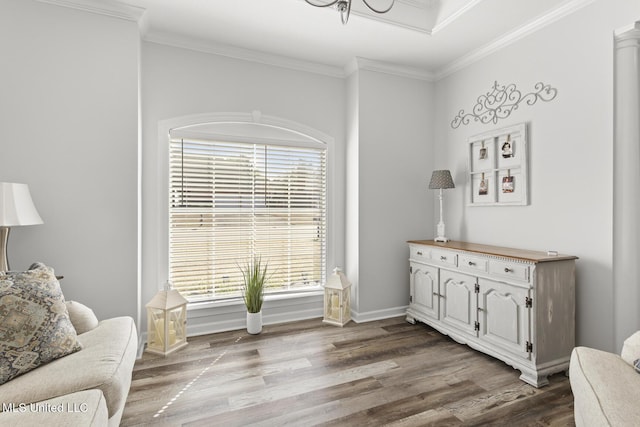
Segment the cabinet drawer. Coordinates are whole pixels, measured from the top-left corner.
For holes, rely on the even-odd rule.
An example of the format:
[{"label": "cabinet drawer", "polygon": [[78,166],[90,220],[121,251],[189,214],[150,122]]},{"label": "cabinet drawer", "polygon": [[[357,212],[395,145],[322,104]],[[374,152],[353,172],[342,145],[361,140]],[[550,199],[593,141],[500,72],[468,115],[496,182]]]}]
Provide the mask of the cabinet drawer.
[{"label": "cabinet drawer", "polygon": [[487,272],[488,259],[484,258],[462,254],[459,257],[458,265],[460,269],[471,271]]},{"label": "cabinet drawer", "polygon": [[452,266],[457,266],[457,254],[453,252],[435,249],[431,250],[431,260],[445,265]]},{"label": "cabinet drawer", "polygon": [[429,261],[430,257],[430,251],[427,247],[415,245],[410,245],[410,259],[420,262],[425,262]]},{"label": "cabinet drawer", "polygon": [[489,263],[489,273],[497,277],[510,279],[527,282],[529,281],[529,267],[530,266],[512,262],[492,260]]}]

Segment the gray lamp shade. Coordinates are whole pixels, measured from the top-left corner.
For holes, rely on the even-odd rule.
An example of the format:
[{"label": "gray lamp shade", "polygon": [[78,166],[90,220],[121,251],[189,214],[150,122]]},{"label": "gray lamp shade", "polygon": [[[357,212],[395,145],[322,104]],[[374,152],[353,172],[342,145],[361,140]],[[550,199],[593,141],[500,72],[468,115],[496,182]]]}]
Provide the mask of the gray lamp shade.
[{"label": "gray lamp shade", "polygon": [[444,189],[455,188],[455,186],[451,174],[449,170],[437,170],[433,171],[429,185],[428,189]]}]

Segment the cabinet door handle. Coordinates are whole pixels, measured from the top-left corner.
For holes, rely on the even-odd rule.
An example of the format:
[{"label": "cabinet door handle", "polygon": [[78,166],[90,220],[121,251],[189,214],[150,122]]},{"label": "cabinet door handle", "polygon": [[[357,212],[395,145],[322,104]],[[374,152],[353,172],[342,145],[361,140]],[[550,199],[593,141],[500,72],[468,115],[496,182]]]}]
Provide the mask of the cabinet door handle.
[{"label": "cabinet door handle", "polygon": [[481,312],[482,310],[483,312],[483,308],[479,307],[478,306],[477,311]]},{"label": "cabinet door handle", "polygon": [[417,254],[418,255],[422,256],[424,254],[420,251],[418,251]]},{"label": "cabinet door handle", "polygon": [[446,261],[447,259],[447,257],[446,256],[442,256],[439,258],[443,261]]},{"label": "cabinet door handle", "polygon": [[504,272],[507,273],[513,272],[513,269],[507,268],[506,269],[505,267]]},{"label": "cabinet door handle", "polygon": [[471,261],[469,261],[468,264],[469,266],[473,266],[477,264],[476,263]]}]

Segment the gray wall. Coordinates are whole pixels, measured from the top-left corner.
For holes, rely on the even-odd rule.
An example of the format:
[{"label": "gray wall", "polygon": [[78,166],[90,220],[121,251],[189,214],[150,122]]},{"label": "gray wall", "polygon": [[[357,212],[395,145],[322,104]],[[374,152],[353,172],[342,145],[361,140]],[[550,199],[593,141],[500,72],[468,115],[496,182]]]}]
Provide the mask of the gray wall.
[{"label": "gray wall", "polygon": [[355,299],[357,320],[367,320],[401,314],[408,304],[409,293],[408,250],[407,240],[432,237],[433,218],[431,214],[433,195],[427,188],[433,165],[433,84],[427,81],[370,70],[363,66],[348,81],[350,113],[347,184],[352,199],[348,200],[347,220],[351,227],[347,229],[347,251],[349,255],[347,269],[355,288],[352,292]]},{"label": "gray wall", "polygon": [[[624,0],[602,1],[594,3],[437,82],[436,155],[437,161],[451,169],[458,188],[447,192],[446,209],[448,218],[447,231],[456,239],[544,251],[553,250],[578,256],[576,302],[577,343],[607,350],[619,349],[620,343],[614,343],[614,310],[612,272],[613,116],[613,34],[616,29],[631,24],[640,17],[640,2]],[[521,122],[529,123],[530,206],[521,207],[467,207],[469,192],[466,175],[469,136]],[[449,124],[461,108],[470,111],[477,97],[489,91],[496,80],[501,84],[513,83],[525,94],[532,91],[536,82],[544,82],[558,89],[557,98],[550,103],[538,102],[535,106],[521,105],[510,117],[495,124],[482,125],[476,121],[453,130]],[[635,281],[626,286],[638,286]],[[640,330],[640,324],[632,326]]]},{"label": "gray wall", "polygon": [[[136,316],[166,278],[160,237],[166,232],[158,221],[159,170],[158,121],[180,116],[216,112],[249,112],[256,110],[310,126],[335,138],[333,264],[343,265],[354,284],[355,307],[364,319],[394,312],[407,303],[408,284],[406,239],[431,237],[437,216],[435,194],[425,188],[433,168],[451,168],[457,188],[445,193],[446,234],[456,239],[539,250],[551,249],[579,256],[577,276],[577,343],[612,350],[621,344],[613,339],[626,317],[612,295],[624,295],[636,282],[612,289],[613,113],[613,31],[640,19],[640,2],[624,0],[599,0],[434,83],[362,69],[343,79],[271,66],[139,41],[137,23],[28,0],[0,0],[1,103],[0,180],[28,183],[45,225],[13,229],[10,241],[10,261],[15,269],[23,269],[36,259],[52,265],[66,278],[61,282],[66,296],[89,304],[101,318],[124,314]],[[520,122],[530,123],[530,206],[521,207],[467,207],[467,137],[478,133]],[[470,124],[454,130],[448,125],[460,108],[470,109],[478,96],[488,91],[495,80],[503,84],[514,83],[526,93],[539,80],[559,88],[555,101],[523,107],[497,125]],[[142,159],[138,158],[138,94],[141,89]],[[142,232],[142,269],[138,269],[138,233]],[[138,209],[138,174],[142,174],[142,210]],[[297,307],[304,311],[318,302],[306,299]],[[199,311],[196,316],[206,324],[211,313]],[[142,230],[138,229],[138,213],[142,215]]]},{"label": "gray wall", "polygon": [[32,1],[2,0],[0,18],[0,83],[0,122],[3,136],[0,140],[0,181],[27,183],[44,225],[13,228],[9,243],[9,260],[13,270],[25,269],[34,261],[41,261],[54,267],[57,274],[65,275],[61,285],[66,298],[80,301],[92,307],[99,318],[126,315],[137,317],[138,307],[137,285],[138,113],[138,62],[139,36],[137,23]]}]

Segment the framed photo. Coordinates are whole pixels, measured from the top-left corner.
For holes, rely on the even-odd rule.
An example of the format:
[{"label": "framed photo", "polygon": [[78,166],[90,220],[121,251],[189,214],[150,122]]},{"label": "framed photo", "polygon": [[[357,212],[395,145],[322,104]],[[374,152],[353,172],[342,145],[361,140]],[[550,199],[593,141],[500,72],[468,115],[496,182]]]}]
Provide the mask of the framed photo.
[{"label": "framed photo", "polygon": [[488,178],[482,178],[479,184],[479,188],[478,193],[480,195],[487,195],[488,193],[488,184],[489,186],[488,180],[489,182]]},{"label": "framed photo", "polygon": [[508,133],[497,136],[498,151],[499,150],[496,161],[496,169],[515,168],[519,168],[526,159],[521,152],[521,147],[524,146],[522,141],[523,137],[519,132]]},{"label": "framed photo", "polygon": [[475,141],[470,146],[470,151],[469,155],[473,171],[489,171],[495,168],[496,162],[496,142],[492,139],[484,140]]},{"label": "framed photo", "polygon": [[507,176],[502,178],[502,189],[503,193],[513,193],[514,191],[514,176]]},{"label": "framed photo", "polygon": [[503,158],[508,158],[513,157],[513,151],[511,143],[509,139],[503,143],[501,147],[501,153]]},{"label": "framed photo", "polygon": [[473,204],[483,205],[492,204],[496,202],[497,195],[495,185],[493,185],[493,178],[491,174],[483,173],[477,173],[472,176],[472,193],[471,198]]},{"label": "framed photo", "polygon": [[480,205],[528,205],[528,160],[527,156],[528,144],[527,127],[525,122],[516,125],[483,133],[469,138],[469,155],[468,160],[469,170],[468,175],[470,184],[469,197],[469,205],[473,206]]}]

